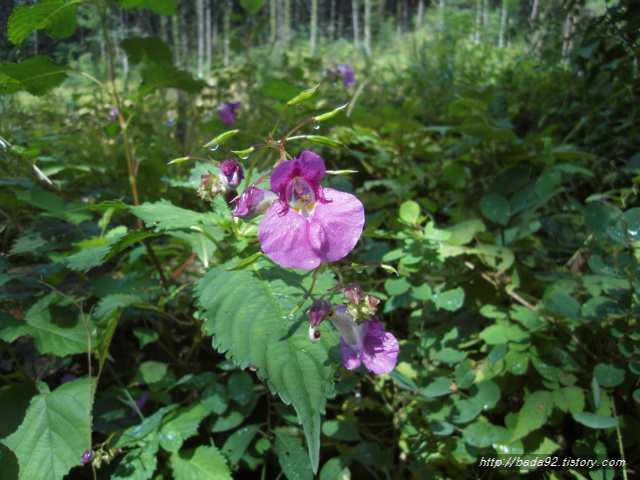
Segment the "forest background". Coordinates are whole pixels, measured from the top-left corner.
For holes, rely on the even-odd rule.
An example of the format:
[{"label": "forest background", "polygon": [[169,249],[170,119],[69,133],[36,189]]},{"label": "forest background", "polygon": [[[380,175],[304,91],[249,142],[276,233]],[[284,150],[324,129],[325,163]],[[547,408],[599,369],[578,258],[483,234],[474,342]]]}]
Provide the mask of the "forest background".
[{"label": "forest background", "polygon": [[[265,0],[175,2],[171,0],[4,0],[0,5],[0,352],[0,462],[3,479],[79,479],[376,478],[455,479],[473,478],[632,479],[639,469],[640,387],[638,242],[640,238],[638,123],[640,5],[631,0],[605,1],[542,0],[395,0]],[[260,254],[255,221],[233,220],[223,198],[205,201],[197,196],[202,176],[217,172],[217,161],[231,158],[245,165],[246,187],[270,169],[278,155],[270,147],[284,145],[292,157],[313,149],[334,172],[325,184],[358,196],[367,215],[362,239],[340,268],[312,274],[275,265]],[[312,300],[330,291],[332,304],[346,303],[335,284],[356,283],[379,300],[377,315],[401,343],[397,366],[389,375],[342,368],[334,330],[324,324],[320,344],[309,343],[304,312]],[[508,458],[541,462],[535,466],[488,467]],[[239,101],[231,123],[220,112]],[[592,468],[570,462],[577,459],[599,462]]]}]

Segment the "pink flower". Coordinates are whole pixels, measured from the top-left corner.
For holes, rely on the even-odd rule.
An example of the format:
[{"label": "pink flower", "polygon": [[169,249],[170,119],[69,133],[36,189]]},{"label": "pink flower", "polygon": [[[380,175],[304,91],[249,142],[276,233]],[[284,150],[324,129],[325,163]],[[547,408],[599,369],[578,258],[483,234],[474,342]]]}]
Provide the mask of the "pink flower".
[{"label": "pink flower", "polygon": [[228,102],[223,104],[219,111],[220,120],[230,127],[232,127],[235,121],[235,111],[241,107],[241,102]]},{"label": "pink flower", "polygon": [[230,159],[226,159],[220,166],[219,177],[223,185],[223,189],[234,190],[238,187],[244,177],[243,168],[241,164]]},{"label": "pink flower", "polygon": [[370,319],[358,324],[351,316],[347,314],[345,306],[336,306],[334,314],[329,319],[341,334],[340,343],[340,349],[344,367],[350,370],[356,369],[363,363],[368,370],[376,374],[383,374],[390,373],[395,367],[399,350],[399,345],[395,337],[391,333],[383,331],[383,326],[377,317],[370,315]]},{"label": "pink flower", "polygon": [[271,187],[280,197],[269,207],[258,228],[259,239],[263,252],[281,266],[309,270],[316,268],[322,262],[334,262],[346,256],[355,246],[362,232],[364,221],[364,210],[360,201],[353,195],[332,189],[321,187],[318,182],[326,173],[325,165],[321,157],[311,151],[303,151],[299,158],[292,161],[284,161],[277,165],[271,176]]}]

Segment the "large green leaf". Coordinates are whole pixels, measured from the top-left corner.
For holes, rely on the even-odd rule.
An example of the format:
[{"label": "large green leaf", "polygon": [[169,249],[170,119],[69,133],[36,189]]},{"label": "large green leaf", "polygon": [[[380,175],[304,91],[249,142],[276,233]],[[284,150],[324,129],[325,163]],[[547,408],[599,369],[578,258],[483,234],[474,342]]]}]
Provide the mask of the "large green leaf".
[{"label": "large green leaf", "polygon": [[24,335],[32,335],[39,352],[62,356],[87,352],[87,336],[86,329],[76,308],[69,300],[60,296],[56,293],[52,292],[39,300],[28,310],[25,316],[26,323],[2,316],[0,324],[2,328],[0,336],[3,340],[10,342]]},{"label": "large green leaf", "polygon": [[18,430],[2,441],[8,447],[16,454],[20,467],[19,480],[59,480],[74,466],[78,465],[83,452],[91,447],[90,429],[91,419],[91,411],[90,378],[82,378],[63,384],[51,393],[44,384],[41,388],[44,392],[34,397]]},{"label": "large green leaf", "polygon": [[178,69],[170,64],[164,64],[154,63],[147,67],[143,68],[141,72],[143,79],[142,83],[139,88],[139,95],[143,96],[155,90],[163,88],[173,88],[185,91],[191,93],[198,93],[206,86],[206,82],[201,80],[197,80],[186,71]]},{"label": "large green leaf", "polygon": [[130,37],[120,42],[120,46],[125,50],[131,64],[137,64],[142,62],[149,63],[165,63],[172,64],[173,60],[171,52],[169,48],[160,37]]},{"label": "large green leaf", "polygon": [[173,454],[170,458],[170,462],[173,472],[175,480],[228,480],[233,479],[224,457],[215,446],[201,446],[193,450],[184,450]]},{"label": "large green leaf", "polygon": [[[62,84],[65,80],[67,76],[67,72],[72,71],[70,67],[56,62],[44,56],[38,56],[17,64],[11,63],[3,63],[0,67],[0,75],[9,77],[19,82],[21,88],[34,95],[43,95]],[[9,91],[15,91],[16,88],[14,83],[9,85]]]},{"label": "large green leaf", "polygon": [[8,31],[8,39],[17,46],[32,32],[39,29],[44,29],[51,38],[66,38],[74,33],[77,25],[75,10],[77,4],[85,2],[82,0],[71,0],[67,1],[59,0],[45,0],[41,3],[17,8],[9,18]]},{"label": "large green leaf", "polygon": [[189,229],[194,226],[208,226],[217,224],[220,220],[220,216],[212,212],[206,213],[202,213],[174,206],[170,201],[163,199],[153,204],[146,202],[139,206],[130,207],[132,213],[142,219],[149,228],[154,227],[157,231],[179,229]]},{"label": "large green leaf", "polygon": [[125,8],[132,9],[134,8],[139,9],[146,9],[154,11],[154,12],[166,15],[173,15],[179,12],[173,0],[115,0],[118,4]]},{"label": "large green leaf", "polygon": [[[306,319],[301,312],[294,316],[288,315],[310,286],[311,275],[279,267],[268,261],[262,259],[246,269],[238,271],[225,271],[226,264],[212,269],[195,285],[199,306],[204,309],[206,320],[203,327],[213,338],[214,347],[223,352],[238,366],[243,369],[249,366],[257,370],[257,375],[267,381],[272,392],[278,394],[286,404],[292,404],[296,410],[305,432],[314,471],[318,471],[321,417],[324,412],[327,395],[332,391],[334,368],[329,360],[329,349],[338,343],[338,334],[322,323],[322,340],[316,344],[310,343]],[[333,282],[331,275],[325,274],[318,278],[316,289],[323,292],[329,289]],[[228,264],[238,263],[236,258]]]}]

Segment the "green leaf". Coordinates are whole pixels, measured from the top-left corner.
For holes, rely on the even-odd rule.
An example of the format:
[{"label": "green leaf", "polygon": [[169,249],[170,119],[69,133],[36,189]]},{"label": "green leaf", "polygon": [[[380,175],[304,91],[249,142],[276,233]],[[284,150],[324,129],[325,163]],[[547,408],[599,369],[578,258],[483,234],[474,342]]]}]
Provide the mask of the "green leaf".
[{"label": "green leaf", "polygon": [[461,308],[464,302],[465,293],[461,286],[457,288],[440,293],[434,295],[435,304],[437,308],[441,308],[448,311],[455,311]]},{"label": "green leaf", "polygon": [[87,331],[79,313],[74,305],[68,300],[53,292],[38,300],[25,315],[26,325],[22,325],[20,329],[15,332],[18,336],[28,334],[33,336],[39,352],[62,356],[87,352]]},{"label": "green leaf", "polygon": [[168,452],[175,452],[179,451],[182,446],[184,442],[182,436],[178,430],[169,425],[163,425],[160,430],[158,438],[161,447]]},{"label": "green leaf", "polygon": [[513,433],[512,441],[518,440],[525,436],[529,433],[541,427],[547,420],[553,409],[553,401],[551,392],[542,390],[534,392],[526,397],[525,401],[523,406],[518,414],[517,421]]},{"label": "green leaf", "polygon": [[142,381],[148,385],[151,384],[156,383],[162,380],[166,374],[167,370],[167,366],[165,363],[154,361],[146,361],[140,365],[139,375],[141,376]]},{"label": "green leaf", "polygon": [[625,376],[625,372],[623,369],[607,364],[598,364],[594,369],[594,375],[600,385],[606,387],[614,387],[618,385],[623,382]]},{"label": "green leaf", "polygon": [[297,440],[279,431],[275,431],[276,441],[276,448],[279,462],[282,469],[286,476],[289,480],[312,480],[314,475],[309,461],[309,457]]},{"label": "green leaf", "polygon": [[427,398],[434,398],[452,393],[451,388],[453,384],[452,380],[444,377],[439,377],[432,381],[427,386],[422,389],[422,394]]},{"label": "green leaf", "polygon": [[259,424],[245,426],[237,430],[227,438],[222,448],[222,452],[232,465],[238,464],[244,454],[260,428]]},{"label": "green leaf", "polygon": [[111,236],[93,240],[93,245],[83,248],[78,252],[64,258],[69,268],[83,271],[87,271],[102,264],[131,245],[151,236],[155,236],[154,232],[142,231],[115,232]]},{"label": "green leaf", "polygon": [[208,416],[211,412],[203,403],[202,399],[201,402],[193,404],[185,408],[182,408],[177,410],[168,416],[168,419],[163,427],[165,426],[178,432],[183,440],[186,440],[196,434],[199,426],[203,419]]},{"label": "green leaf", "polygon": [[170,458],[170,462],[175,480],[232,480],[231,474],[224,457],[218,449],[214,446],[201,446],[193,450],[184,450],[178,453],[174,453]]},{"label": "green leaf", "polygon": [[581,308],[580,303],[574,298],[564,292],[554,291],[546,298],[543,301],[547,309],[559,315],[572,319],[579,316]]},{"label": "green leaf", "polygon": [[352,478],[349,469],[347,468],[351,458],[347,455],[343,455],[338,457],[334,457],[328,460],[323,466],[320,472],[319,479],[322,480],[331,480]]},{"label": "green leaf", "polygon": [[527,370],[529,361],[528,357],[525,353],[514,351],[510,351],[504,356],[505,363],[505,367],[507,371],[515,375],[523,375]]},{"label": "green leaf", "polygon": [[554,405],[561,411],[573,413],[578,413],[584,410],[585,402],[583,390],[578,387],[574,386],[562,388],[553,391],[552,394]]},{"label": "green leaf", "polygon": [[185,71],[178,69],[172,65],[167,63],[160,64],[153,63],[141,70],[143,80],[139,87],[139,96],[142,97],[158,89],[167,88],[172,88],[185,91],[189,93],[199,93],[207,84],[202,80],[196,80],[192,75]]},{"label": "green leaf", "polygon": [[498,437],[498,431],[492,424],[484,422],[476,422],[469,425],[462,430],[462,438],[470,445],[477,447],[487,447],[492,445]]},{"label": "green leaf", "polygon": [[143,299],[136,295],[130,294],[122,294],[118,293],[118,294],[107,295],[100,300],[97,307],[94,312],[96,320],[101,320],[105,318],[115,311],[135,304],[144,304]]},{"label": "green leaf", "polygon": [[149,228],[154,227],[157,231],[161,231],[179,229],[189,229],[193,226],[209,226],[218,223],[218,216],[212,212],[206,213],[202,213],[189,210],[174,206],[170,201],[163,199],[155,203],[150,203],[146,202],[139,206],[134,206],[130,207],[132,213],[142,219]]},{"label": "green leaf", "polygon": [[126,454],[109,480],[146,480],[150,479],[157,466],[157,453],[159,446],[159,439],[157,435],[151,439],[142,443],[142,447],[133,449]]},{"label": "green leaf", "polygon": [[501,392],[497,384],[490,380],[484,380],[473,385],[471,388],[472,399],[482,406],[482,410],[490,410],[495,406],[500,399]]},{"label": "green leaf", "polygon": [[20,466],[20,480],[60,480],[73,467],[78,465],[83,452],[91,447],[90,428],[91,413],[90,378],[82,378],[65,383],[52,392],[47,391],[33,397],[20,428],[1,442],[14,451]]},{"label": "green leaf", "polygon": [[504,225],[508,224],[511,213],[509,201],[503,196],[499,194],[490,194],[483,196],[480,200],[480,207],[483,215],[488,219],[494,222]]},{"label": "green leaf", "polygon": [[399,213],[399,218],[405,223],[409,225],[413,225],[417,224],[418,219],[420,215],[420,206],[415,202],[410,200],[405,202],[400,206]]},{"label": "green leaf", "polygon": [[82,0],[70,0],[67,2],[60,0],[46,0],[35,5],[16,8],[12,15],[10,16],[8,24],[8,39],[17,46],[32,32],[39,29],[44,29],[49,36],[53,38],[66,38],[74,33],[77,25],[75,10],[77,4],[85,2]]},{"label": "green leaf", "polygon": [[411,287],[410,280],[406,277],[400,277],[396,278],[391,278],[386,280],[384,285],[385,289],[389,295],[394,296],[402,295],[408,291]]},{"label": "green leaf", "polygon": [[595,429],[602,429],[611,428],[617,426],[619,422],[617,418],[594,414],[589,412],[579,412],[573,414],[573,418],[578,422],[588,427]]},{"label": "green leaf", "polygon": [[250,375],[246,372],[242,372],[236,371],[229,377],[228,386],[229,393],[232,399],[241,406],[247,405],[251,401],[253,394],[253,383]]},{"label": "green leaf", "polygon": [[67,72],[74,70],[65,65],[55,62],[47,57],[41,56],[32,58],[18,64],[8,63],[2,63],[0,66],[0,74],[7,76],[19,82],[21,87],[30,93],[37,96],[46,94],[53,89],[59,86],[66,80]]},{"label": "green leaf", "polygon": [[[320,415],[324,413],[326,398],[332,388],[334,367],[329,361],[329,349],[338,343],[338,334],[323,323],[321,327],[322,333],[321,341],[316,344],[310,344],[305,319],[298,315],[292,317],[288,316],[309,287],[312,279],[308,273],[281,268],[266,260],[262,259],[243,271],[225,271],[226,264],[211,269],[196,285],[197,304],[204,310],[205,323],[203,327],[206,332],[212,335],[214,347],[223,352],[241,369],[251,366],[256,369],[258,376],[267,381],[272,392],[279,395],[285,403],[293,405],[304,428],[314,471],[318,468],[319,457]],[[331,274],[323,274],[317,279],[316,288],[320,291],[326,291],[331,288],[333,280]]]},{"label": "green leaf", "polygon": [[117,3],[123,7],[129,9],[147,9],[165,15],[173,15],[178,13],[178,10],[173,0],[116,0]]},{"label": "green leaf", "polygon": [[173,64],[173,58],[170,49],[162,39],[158,37],[130,37],[120,41],[120,47],[124,49],[131,64],[138,64],[142,62],[148,63]]},{"label": "green leaf", "polygon": [[240,3],[243,9],[248,13],[252,14],[256,14],[262,7],[266,0],[240,0]]},{"label": "green leaf", "polygon": [[332,420],[328,420],[323,423],[322,431],[326,436],[346,441],[354,441],[361,440],[357,430],[353,425],[353,424],[345,420],[339,419]]}]

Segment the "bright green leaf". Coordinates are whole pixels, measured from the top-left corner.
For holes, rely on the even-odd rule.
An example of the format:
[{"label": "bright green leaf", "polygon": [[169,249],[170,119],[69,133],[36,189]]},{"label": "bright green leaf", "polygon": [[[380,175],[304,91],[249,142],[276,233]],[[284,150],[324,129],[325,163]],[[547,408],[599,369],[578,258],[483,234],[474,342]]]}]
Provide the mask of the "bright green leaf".
[{"label": "bright green leaf", "polygon": [[289,480],[312,480],[314,475],[307,452],[302,447],[297,440],[284,433],[277,431],[275,432],[276,440],[276,448],[279,462],[282,469],[286,476]]},{"label": "bright green leaf", "polygon": [[464,302],[465,293],[461,286],[457,288],[440,293],[434,295],[435,304],[437,308],[441,308],[448,311],[455,311],[461,308]]},{"label": "bright green leaf", "polygon": [[75,32],[77,21],[76,23],[75,9],[78,4],[85,0],[70,0],[66,2],[59,0],[49,0],[33,5],[16,8],[9,19],[8,28],[8,39],[17,46],[32,32],[39,29],[45,29],[48,35],[53,38],[65,38],[71,35]]},{"label": "bright green leaf", "polygon": [[584,392],[579,387],[573,386],[562,388],[553,391],[552,394],[554,405],[560,410],[572,413],[578,413],[584,410],[585,403]]},{"label": "bright green leaf", "polygon": [[523,406],[518,414],[516,425],[513,432],[513,441],[518,440],[535,430],[541,427],[547,420],[553,409],[553,401],[551,392],[543,390],[538,390],[527,396]]},{"label": "bright green leaf", "polygon": [[21,425],[15,432],[6,438],[2,442],[13,451],[18,459],[20,467],[20,480],[59,480],[73,467],[77,465],[84,451],[91,447],[90,431],[91,415],[90,378],[82,378],[65,383],[52,392],[47,392],[36,395],[32,400]]},{"label": "bright green leaf", "polygon": [[618,385],[623,382],[625,376],[625,372],[623,369],[607,364],[598,364],[594,369],[594,375],[600,385],[606,387],[614,387]]},{"label": "bright green leaf", "polygon": [[221,450],[224,455],[228,459],[231,464],[238,464],[239,462],[260,428],[260,424],[254,424],[245,426],[237,430],[227,438]]},{"label": "bright green leaf", "polygon": [[595,429],[602,429],[611,428],[617,426],[619,422],[618,422],[617,418],[594,414],[589,412],[579,412],[573,414],[573,418],[578,422],[588,427]]},{"label": "bright green leaf", "polygon": [[411,225],[417,224],[418,218],[420,215],[420,206],[415,202],[410,200],[405,202],[400,206],[399,213],[399,218],[405,223]]},{"label": "bright green leaf", "polygon": [[462,430],[462,437],[467,443],[475,447],[487,447],[493,444],[498,436],[498,432],[492,424],[485,422],[476,422],[469,425]]}]

